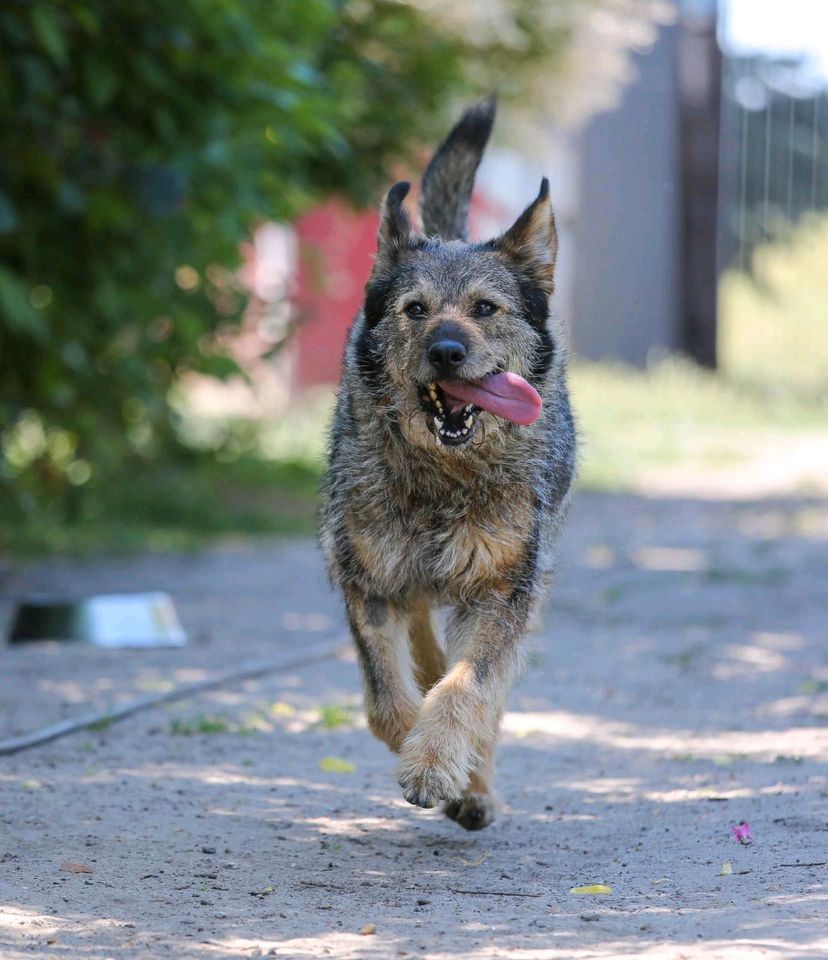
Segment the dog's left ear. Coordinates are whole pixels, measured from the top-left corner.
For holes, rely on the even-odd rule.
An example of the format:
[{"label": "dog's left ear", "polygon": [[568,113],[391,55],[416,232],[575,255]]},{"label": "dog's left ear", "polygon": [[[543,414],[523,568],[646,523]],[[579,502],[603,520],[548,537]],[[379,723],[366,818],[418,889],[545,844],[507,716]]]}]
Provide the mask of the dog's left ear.
[{"label": "dog's left ear", "polygon": [[396,184],[389,190],[383,201],[380,212],[380,223],[377,238],[377,254],[374,271],[391,265],[395,262],[400,252],[415,247],[421,238],[414,229],[404,205],[404,200],[410,189],[410,183],[402,181]]},{"label": "dog's left ear", "polygon": [[493,242],[493,246],[514,261],[522,271],[539,284],[550,295],[554,288],[554,271],[558,247],[556,226],[549,196],[549,180],[543,177],[537,198],[520,216],[509,230]]}]

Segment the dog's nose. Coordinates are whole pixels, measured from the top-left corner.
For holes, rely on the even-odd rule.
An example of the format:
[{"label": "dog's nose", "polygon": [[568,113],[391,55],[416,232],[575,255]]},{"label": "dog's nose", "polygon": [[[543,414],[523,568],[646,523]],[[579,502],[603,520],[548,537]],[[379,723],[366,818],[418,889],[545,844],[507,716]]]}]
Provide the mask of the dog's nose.
[{"label": "dog's nose", "polygon": [[468,354],[465,346],[456,340],[448,339],[441,339],[430,346],[428,352],[428,358],[431,365],[439,375],[447,376],[452,374],[463,362]]}]

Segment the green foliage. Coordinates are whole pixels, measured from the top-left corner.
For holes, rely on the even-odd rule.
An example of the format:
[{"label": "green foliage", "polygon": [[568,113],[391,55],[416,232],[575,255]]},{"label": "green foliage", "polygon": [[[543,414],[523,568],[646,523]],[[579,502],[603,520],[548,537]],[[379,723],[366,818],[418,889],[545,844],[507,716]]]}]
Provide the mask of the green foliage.
[{"label": "green foliage", "polygon": [[0,518],[0,555],[5,549],[18,556],[57,552],[81,555],[97,551],[125,553],[143,550],[196,550],[213,539],[242,536],[306,535],[314,533],[317,515],[316,492],[318,487],[320,466],[292,461],[266,461],[246,455],[225,463],[203,456],[136,464],[131,473],[126,472],[96,489],[96,495],[82,498],[68,517],[61,501],[40,503],[38,510],[23,523],[5,522],[5,517]]},{"label": "green foliage", "polygon": [[[372,197],[392,165],[444,126],[446,102],[470,95],[477,75],[490,85],[507,62],[515,69],[557,49],[563,30],[538,30],[541,0],[513,0],[510,41],[474,39],[440,25],[415,5],[384,0],[7,0],[0,11],[0,424],[0,512],[13,521],[40,517],[47,504],[57,523],[78,519],[106,489],[179,443],[167,398],[170,388],[186,370],[226,377],[236,369],[212,334],[235,323],[244,301],[234,279],[240,242],[258,218],[289,219],[332,190],[360,203]],[[513,47],[525,50],[518,63]]]}]

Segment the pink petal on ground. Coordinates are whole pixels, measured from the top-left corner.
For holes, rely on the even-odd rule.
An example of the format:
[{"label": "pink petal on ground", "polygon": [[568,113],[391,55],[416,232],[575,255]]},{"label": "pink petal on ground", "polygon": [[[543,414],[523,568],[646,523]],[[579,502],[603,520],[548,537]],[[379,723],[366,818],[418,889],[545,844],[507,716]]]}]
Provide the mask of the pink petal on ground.
[{"label": "pink petal on ground", "polygon": [[744,845],[750,844],[752,840],[751,828],[749,823],[745,821],[741,821],[738,825],[731,827],[731,834],[733,839]]}]

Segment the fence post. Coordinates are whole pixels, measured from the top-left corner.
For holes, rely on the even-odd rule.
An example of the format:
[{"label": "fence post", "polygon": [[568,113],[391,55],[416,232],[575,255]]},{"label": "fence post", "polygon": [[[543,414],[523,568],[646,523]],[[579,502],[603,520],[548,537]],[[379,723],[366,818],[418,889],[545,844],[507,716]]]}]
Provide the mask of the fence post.
[{"label": "fence post", "polygon": [[681,283],[681,344],[684,351],[701,365],[714,369],[717,364],[717,225],[721,82],[721,55],[716,38],[716,16],[713,11],[707,16],[684,15],[680,18],[678,53],[679,128],[679,159],[682,190]]}]

